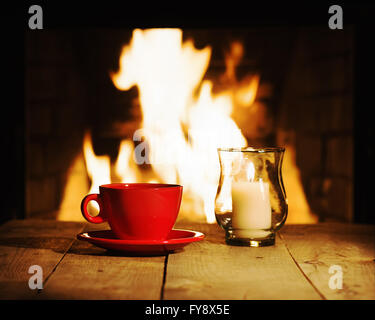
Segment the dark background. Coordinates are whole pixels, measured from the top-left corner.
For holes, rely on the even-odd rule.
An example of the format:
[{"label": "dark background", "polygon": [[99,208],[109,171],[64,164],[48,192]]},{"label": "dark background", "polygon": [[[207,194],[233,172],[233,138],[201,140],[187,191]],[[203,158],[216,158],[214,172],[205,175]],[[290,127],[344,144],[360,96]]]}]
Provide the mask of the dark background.
[{"label": "dark background", "polygon": [[[179,6],[147,7],[146,11],[129,5],[115,6],[109,3],[97,5],[87,5],[65,2],[61,4],[42,3],[45,30],[62,28],[71,31],[94,27],[101,28],[105,27],[118,28],[154,27],[211,28],[239,28],[259,26],[264,27],[270,26],[274,27],[327,26],[329,16],[328,8],[331,3],[323,3],[318,5],[298,4],[250,4],[236,6],[233,2],[229,8],[218,3],[215,7],[207,7],[197,12],[197,6],[180,3]],[[25,159],[26,121],[25,98],[25,43],[26,33],[29,32],[27,24],[29,16],[27,12],[29,4],[21,6],[5,7],[2,14],[4,25],[2,29],[3,37],[2,53],[4,57],[3,89],[5,96],[2,107],[4,117],[1,129],[3,164],[2,194],[0,223],[12,218],[24,218],[26,209],[25,196],[26,166]],[[354,25],[355,54],[354,59],[354,94],[353,98],[354,150],[354,222],[375,223],[371,203],[374,189],[373,185],[374,169],[374,132],[372,121],[374,56],[372,41],[374,28],[373,23],[374,5],[367,3],[336,2],[344,8],[344,27],[349,24]]]}]

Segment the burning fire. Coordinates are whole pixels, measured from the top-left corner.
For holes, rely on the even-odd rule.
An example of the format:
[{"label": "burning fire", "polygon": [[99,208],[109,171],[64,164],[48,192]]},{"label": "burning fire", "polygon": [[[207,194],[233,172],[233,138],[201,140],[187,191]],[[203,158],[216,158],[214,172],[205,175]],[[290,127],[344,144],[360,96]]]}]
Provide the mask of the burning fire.
[{"label": "burning fire", "polygon": [[[255,100],[259,83],[259,75],[252,75],[238,81],[234,70],[243,56],[243,48],[241,43],[235,41],[226,57],[226,71],[222,77],[228,85],[225,90],[217,94],[213,94],[213,82],[204,78],[211,56],[211,47],[196,49],[192,41],[182,41],[182,29],[151,29],[145,30],[135,29],[130,44],[123,47],[119,62],[120,70],[110,75],[114,84],[119,90],[128,90],[134,86],[138,87],[142,116],[142,125],[132,136],[121,142],[116,163],[112,166],[108,156],[96,156],[93,151],[90,133],[85,134],[83,146],[84,159],[91,182],[90,193],[97,193],[100,184],[112,182],[146,182],[177,183],[184,186],[184,193],[179,217],[197,220],[203,220],[211,223],[215,222],[214,205],[220,169],[217,147],[245,147],[248,143],[232,117],[234,106],[245,107],[251,106]],[[144,163],[152,167],[152,175],[145,174],[141,167]]]},{"label": "burning fire", "polygon": [[89,193],[99,193],[99,185],[109,183],[110,181],[110,158],[107,156],[96,156],[93,149],[91,137],[90,133],[86,133],[84,139],[83,144],[84,156],[86,160],[86,165],[87,171],[92,183],[90,188]]},{"label": "burning fire", "polygon": [[[182,42],[182,31],[178,29],[157,29],[143,30],[136,29],[133,33],[131,43],[124,47],[120,59],[120,70],[112,76],[113,83],[119,90],[128,90],[133,86],[138,86],[142,112],[142,135],[148,143],[144,147],[155,175],[155,180],[166,183],[178,183],[184,185],[184,198],[182,202],[182,215],[203,214],[207,222],[215,222],[214,204],[220,167],[217,156],[216,148],[228,146],[246,146],[247,142],[231,117],[233,109],[233,92],[228,92],[218,95],[212,93],[213,82],[203,79],[209,64],[212,49],[208,47],[201,50],[195,49],[192,41]],[[255,96],[254,88],[252,84],[250,95]],[[122,163],[122,170],[126,170],[127,163]],[[129,144],[128,154],[134,153]],[[123,175],[123,180],[129,178]]]}]

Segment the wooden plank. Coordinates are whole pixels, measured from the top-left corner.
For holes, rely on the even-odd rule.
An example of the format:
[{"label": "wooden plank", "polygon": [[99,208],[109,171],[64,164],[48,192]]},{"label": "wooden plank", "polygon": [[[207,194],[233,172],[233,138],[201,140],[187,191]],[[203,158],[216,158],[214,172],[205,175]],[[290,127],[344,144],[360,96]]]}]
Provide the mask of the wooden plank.
[{"label": "wooden plank", "polygon": [[164,294],[163,299],[182,299],[186,300],[193,299],[250,299],[258,300],[267,299],[320,299],[321,297],[303,275],[289,254],[282,240],[277,237],[275,246],[256,248],[230,246],[224,243],[224,231],[216,225],[179,225],[175,226],[200,231],[206,234],[206,239],[200,242],[190,244],[181,252],[168,255],[168,262]]},{"label": "wooden plank", "polygon": [[[0,299],[158,299],[162,297],[166,299],[317,299],[321,298],[334,299],[375,299],[375,225],[328,224],[310,225],[288,225],[283,228],[275,246],[262,248],[233,247],[225,244],[223,231],[216,225],[196,224],[182,224],[175,226],[204,232],[207,236],[204,241],[190,244],[181,251],[169,255],[164,288],[162,293],[165,257],[131,257],[116,255],[85,242],[74,240],[77,233],[81,231],[84,225],[80,223],[58,222],[51,220],[14,220],[0,227]],[[44,288],[39,294],[28,287],[28,268],[35,263],[43,268]],[[335,290],[329,288],[328,282],[331,275],[327,271],[332,264],[341,266],[343,273],[343,288]],[[103,225],[97,226],[84,226],[89,228],[104,229]]]},{"label": "wooden plank", "polygon": [[42,267],[44,283],[53,271],[73,242],[76,234],[81,231],[83,226],[81,223],[63,222],[57,222],[53,220],[43,220],[28,219],[24,220],[13,220],[8,222],[0,227],[0,299],[31,299],[36,298],[38,290],[31,290],[28,285],[29,278],[33,275],[28,273],[29,267],[33,265],[38,265]]},{"label": "wooden plank", "polygon": [[[44,299],[104,299],[108,300],[117,299],[137,299],[141,300],[158,299],[160,298],[163,283],[165,256],[143,257],[128,256],[121,254],[116,254],[83,241],[76,240],[54,272],[51,276],[39,298]],[[102,224],[97,226],[91,225],[87,225],[85,230],[99,230],[108,229],[108,226]]]},{"label": "wooden plank", "polygon": [[[287,225],[281,231],[281,235],[287,244],[288,249],[303,271],[313,284],[327,299],[350,300],[368,299],[371,300],[375,299],[375,225],[362,225],[331,223],[324,223],[315,225]],[[338,276],[336,272],[329,274],[329,268],[333,265],[341,266],[343,284],[342,289],[331,289],[329,285],[330,277],[335,275]],[[336,281],[331,284],[338,284]]]}]

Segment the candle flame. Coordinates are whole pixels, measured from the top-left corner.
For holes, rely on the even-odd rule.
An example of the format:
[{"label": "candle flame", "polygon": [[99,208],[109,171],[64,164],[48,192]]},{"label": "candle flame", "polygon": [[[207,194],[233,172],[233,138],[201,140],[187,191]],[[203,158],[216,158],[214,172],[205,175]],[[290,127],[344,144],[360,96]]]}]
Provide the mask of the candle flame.
[{"label": "candle flame", "polygon": [[247,180],[251,182],[254,181],[255,175],[255,168],[253,162],[249,161],[248,164],[247,169],[246,167]]}]

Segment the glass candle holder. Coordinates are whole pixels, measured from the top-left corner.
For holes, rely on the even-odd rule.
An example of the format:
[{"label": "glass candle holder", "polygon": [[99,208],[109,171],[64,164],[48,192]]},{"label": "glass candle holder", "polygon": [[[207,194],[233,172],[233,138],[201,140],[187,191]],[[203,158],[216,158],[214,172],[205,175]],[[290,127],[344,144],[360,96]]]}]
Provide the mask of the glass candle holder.
[{"label": "glass candle holder", "polygon": [[217,222],[225,231],[226,244],[258,247],[275,244],[275,233],[282,227],[286,220],[288,208],[286,195],[283,183],[281,170],[283,157],[285,149],[276,147],[274,148],[238,148],[218,149],[221,170],[219,184],[215,201],[215,213]]}]

